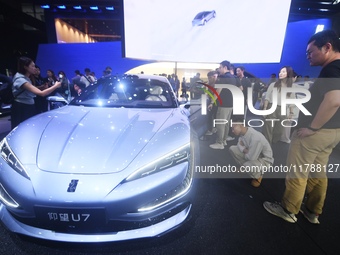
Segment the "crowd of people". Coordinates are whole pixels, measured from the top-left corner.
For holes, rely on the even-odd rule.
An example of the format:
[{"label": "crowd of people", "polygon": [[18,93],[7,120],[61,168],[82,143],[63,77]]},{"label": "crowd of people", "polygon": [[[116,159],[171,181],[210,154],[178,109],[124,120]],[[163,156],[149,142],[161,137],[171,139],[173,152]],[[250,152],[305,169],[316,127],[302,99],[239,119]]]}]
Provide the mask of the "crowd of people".
[{"label": "crowd of people", "polygon": [[[56,95],[64,98],[66,102],[70,102],[74,97],[79,96],[84,89],[97,81],[97,78],[94,73],[89,68],[85,68],[83,75],[79,70],[75,70],[74,78],[69,79],[64,71],[60,70],[56,75],[54,71],[50,69],[47,69],[45,78],[41,73],[40,67],[36,65],[32,59],[22,56],[18,60],[17,72],[12,77],[8,77],[13,81],[13,86],[12,91],[15,98],[11,107],[11,127],[13,128],[25,120],[39,113],[45,112],[49,110],[47,96]],[[103,72],[102,77],[110,76],[112,72],[112,68],[108,66]]]},{"label": "crowd of people", "polygon": [[[311,99],[304,105],[311,115],[297,114],[297,109],[292,105],[287,106],[286,115],[282,115],[281,108],[287,105],[282,103],[282,99],[293,99],[299,97],[295,92],[289,92],[282,95],[283,88],[290,88],[295,87],[298,76],[290,66],[284,66],[279,70],[278,79],[273,73],[269,83],[265,85],[258,79],[252,81],[245,76],[245,68],[241,66],[235,68],[228,60],[222,61],[217,69],[207,73],[208,85],[214,87],[219,84],[228,84],[242,91],[244,100],[241,104],[246,107],[243,115],[233,115],[234,95],[230,89],[218,87],[216,91],[215,98],[211,98],[207,105],[209,121],[207,135],[216,135],[216,142],[210,145],[211,149],[223,149],[228,146],[228,142],[238,138],[236,145],[229,146],[228,152],[239,166],[258,166],[258,171],[252,173],[251,186],[259,187],[263,178],[262,168],[274,164],[272,145],[280,140],[290,144],[287,160],[287,165],[294,165],[300,168],[308,164],[327,166],[328,159],[333,148],[340,142],[340,85],[337,81],[340,76],[340,44],[339,37],[331,30],[325,30],[312,36],[308,43],[306,54],[311,66],[322,66],[319,76],[310,88]],[[12,105],[11,123],[13,128],[26,119],[40,112],[47,111],[47,102],[45,97],[57,93],[68,101],[80,94],[83,89],[92,84],[97,80],[95,75],[89,68],[85,68],[83,75],[78,69],[70,81],[63,70],[59,71],[56,76],[53,70],[48,70],[44,79],[41,74],[39,68],[31,58],[21,57],[18,62],[18,72],[13,76],[13,92],[15,99]],[[319,224],[318,218],[322,211],[327,189],[327,177],[325,171],[313,172],[304,168],[300,171],[288,172],[286,179],[286,188],[280,203],[265,202],[264,207],[268,212],[290,222],[297,222],[296,214],[300,211],[311,223]],[[199,72],[188,83],[183,77],[182,84],[175,73],[167,77],[177,97],[182,97],[194,99],[199,97],[202,93],[197,84],[202,81]],[[275,123],[266,120],[261,131],[246,125],[248,98],[252,98],[254,106],[261,99],[259,106],[264,111],[271,109],[274,102],[276,102],[276,109],[263,117],[264,120],[276,119]],[[282,119],[295,120],[297,124],[293,130],[282,125]],[[112,68],[107,66],[103,72],[102,77],[111,76]],[[305,77],[304,85],[310,86],[309,77]],[[253,88],[253,94],[248,96],[248,88]],[[216,125],[215,119],[225,121]]]},{"label": "crowd of people", "polygon": [[[220,120],[216,125],[210,125],[206,135],[211,135],[216,132],[216,142],[209,147],[213,149],[224,149],[228,141],[234,138],[229,136],[233,134],[238,137],[237,144],[230,146],[228,151],[239,167],[246,166],[254,166],[257,171],[251,171],[251,186],[259,187],[263,177],[264,169],[274,163],[272,145],[280,141],[290,143],[286,162],[286,166],[292,166],[292,170],[287,173],[285,183],[286,188],[280,203],[276,202],[264,202],[263,206],[270,213],[283,219],[288,222],[294,223],[298,220],[296,216],[300,211],[308,221],[314,224],[319,224],[319,216],[322,212],[327,192],[327,164],[332,150],[340,141],[340,40],[336,33],[331,30],[326,30],[317,33],[311,37],[307,44],[306,56],[312,66],[321,66],[322,68],[318,78],[312,83],[306,75],[302,84],[309,91],[311,98],[303,105],[310,114],[297,114],[298,109],[292,104],[285,105],[281,100],[289,100],[302,96],[289,89],[297,86],[296,81],[300,78],[290,66],[283,66],[279,71],[278,79],[273,75],[266,92],[263,96],[261,106],[263,111],[271,109],[275,102],[276,108],[269,114],[263,116],[263,126],[261,132],[245,124],[247,108],[244,115],[233,115],[233,96],[230,89],[222,88],[215,89],[223,101],[216,106],[210,102],[208,107],[210,111],[209,122],[215,119]],[[214,72],[208,73],[209,84],[213,86],[217,84],[227,84],[239,87],[244,93],[247,86],[242,67],[236,69],[237,75],[233,73],[234,69],[229,61],[222,61],[217,71],[219,75],[214,79],[210,79]],[[296,125],[288,126],[281,125],[283,119],[294,120]],[[281,113],[282,107],[287,107],[285,116]],[[251,96],[245,94],[244,98]],[[274,119],[278,121],[266,121]]]}]

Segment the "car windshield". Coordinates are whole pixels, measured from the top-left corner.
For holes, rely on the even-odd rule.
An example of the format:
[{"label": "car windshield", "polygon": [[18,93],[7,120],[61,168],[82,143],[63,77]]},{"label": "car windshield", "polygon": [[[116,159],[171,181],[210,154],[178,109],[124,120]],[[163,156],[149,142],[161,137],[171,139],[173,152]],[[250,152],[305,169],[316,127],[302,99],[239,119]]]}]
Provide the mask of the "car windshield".
[{"label": "car windshield", "polygon": [[206,12],[202,12],[198,14],[197,14],[194,19],[202,19],[204,17],[205,13]]},{"label": "car windshield", "polygon": [[169,83],[165,80],[147,77],[143,78],[136,76],[129,75],[121,78],[113,76],[98,79],[96,83],[87,87],[87,88],[82,91],[80,95],[76,97],[71,101],[70,105],[78,105],[94,107],[118,107],[141,108],[175,108],[177,105],[174,95]]}]

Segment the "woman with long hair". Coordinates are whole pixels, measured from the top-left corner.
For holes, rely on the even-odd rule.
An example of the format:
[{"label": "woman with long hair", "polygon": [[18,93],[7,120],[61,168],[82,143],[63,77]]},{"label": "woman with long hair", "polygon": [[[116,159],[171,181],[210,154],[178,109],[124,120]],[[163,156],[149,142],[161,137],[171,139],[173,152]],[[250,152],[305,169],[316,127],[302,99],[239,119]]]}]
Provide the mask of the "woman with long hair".
[{"label": "woman with long hair", "polygon": [[12,91],[15,98],[11,108],[11,127],[13,128],[19,124],[23,121],[35,115],[36,113],[36,109],[34,99],[36,96],[47,96],[60,86],[61,84],[60,82],[56,82],[50,87],[46,89],[41,90],[32,84],[30,77],[36,73],[36,69],[35,64],[33,60],[27,57],[20,57],[18,61],[18,68],[16,73],[13,78],[13,86]]},{"label": "woman with long hair", "polygon": [[[293,68],[289,66],[285,66],[280,69],[279,75],[279,79],[275,82],[271,83],[268,88],[265,99],[263,109],[267,111],[267,108],[271,108],[273,101],[273,92],[275,88],[277,91],[277,106],[274,112],[266,116],[264,121],[263,132],[264,136],[266,137],[270,144],[280,141],[283,130],[282,121],[285,119],[292,117],[289,115],[293,115],[293,109],[289,109],[288,116],[282,116],[281,111],[281,92],[282,88],[288,87],[288,88],[292,87],[293,82],[294,74]],[[292,93],[287,93],[286,98],[294,98],[296,94]]]},{"label": "woman with long hair", "polygon": [[46,73],[47,75],[48,85],[49,87],[53,86],[56,81],[58,81],[58,79],[55,74],[53,70],[49,69],[48,69]]}]

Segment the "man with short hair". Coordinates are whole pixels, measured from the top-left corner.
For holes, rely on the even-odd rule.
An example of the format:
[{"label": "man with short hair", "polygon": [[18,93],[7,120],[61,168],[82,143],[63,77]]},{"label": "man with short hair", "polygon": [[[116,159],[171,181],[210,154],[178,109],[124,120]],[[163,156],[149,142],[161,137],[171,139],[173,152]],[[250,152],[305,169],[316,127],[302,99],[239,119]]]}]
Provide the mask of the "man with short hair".
[{"label": "man with short hair", "polygon": [[103,72],[103,77],[108,77],[112,75],[112,68],[109,66],[107,66]]},{"label": "man with short hair", "polygon": [[251,185],[254,187],[259,187],[261,183],[264,173],[264,169],[268,169],[273,163],[274,161],[272,149],[269,143],[262,133],[258,131],[251,127],[244,126],[245,120],[240,117],[233,118],[232,131],[236,136],[240,136],[237,145],[230,146],[229,151],[232,156],[237,163],[241,166],[255,170],[248,173],[252,177]]},{"label": "man with short hair", "polygon": [[[340,141],[340,42],[339,37],[333,30],[325,30],[313,35],[308,42],[306,54],[311,66],[321,66],[322,70],[310,89],[311,99],[303,105],[312,115],[299,114],[298,125],[293,133],[290,147],[288,152],[287,161],[287,166],[291,167],[291,171],[286,175],[286,187],[280,204],[267,202],[263,204],[264,208],[270,213],[292,223],[297,221],[296,215],[300,211],[308,221],[314,224],[320,224],[318,218],[322,211],[326,195],[328,182],[327,177],[327,169],[329,157],[333,149]],[[305,195],[306,198],[303,204]]]},{"label": "man with short hair", "polygon": [[200,73],[196,73],[196,75],[192,78],[190,78],[190,90],[189,88],[190,94],[190,99],[198,99],[201,95],[201,90],[196,86],[200,85],[196,83],[198,82],[202,82],[201,78],[200,77]]},{"label": "man with short hair", "polygon": [[91,70],[89,68],[85,68],[85,75],[81,76],[81,77],[80,81],[85,84],[86,88],[87,87],[92,84],[96,81],[95,77],[91,75]]},{"label": "man with short hair", "polygon": [[[215,149],[223,149],[227,144],[227,139],[229,130],[230,120],[232,115],[233,105],[233,96],[229,89],[222,88],[224,89],[216,89],[221,98],[222,104],[218,105],[216,116],[216,119],[221,119],[226,120],[226,124],[216,124],[217,132],[217,136],[216,143],[210,145],[210,148]],[[237,85],[235,77],[230,73],[231,65],[229,61],[226,60],[221,62],[218,70],[219,74],[216,84],[222,84]],[[208,109],[211,109],[213,105],[211,103],[208,107]]]}]

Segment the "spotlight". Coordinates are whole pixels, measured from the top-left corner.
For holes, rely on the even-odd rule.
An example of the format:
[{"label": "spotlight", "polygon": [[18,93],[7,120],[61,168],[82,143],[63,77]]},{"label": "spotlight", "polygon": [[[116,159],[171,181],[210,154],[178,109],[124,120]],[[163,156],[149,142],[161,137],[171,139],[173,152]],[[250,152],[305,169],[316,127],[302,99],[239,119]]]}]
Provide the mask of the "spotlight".
[{"label": "spotlight", "polygon": [[317,25],[315,32],[316,33],[320,32],[324,30],[324,25],[318,24],[320,25]]}]

